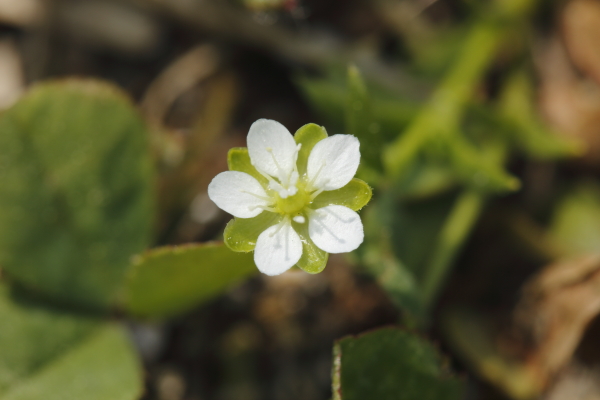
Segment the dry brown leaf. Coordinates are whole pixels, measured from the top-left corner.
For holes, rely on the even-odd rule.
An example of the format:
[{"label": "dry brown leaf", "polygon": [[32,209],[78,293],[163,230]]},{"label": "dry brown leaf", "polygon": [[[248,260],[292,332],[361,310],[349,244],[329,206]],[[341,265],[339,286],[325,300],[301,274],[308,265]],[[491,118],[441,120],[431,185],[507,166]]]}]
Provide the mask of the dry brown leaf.
[{"label": "dry brown leaf", "polygon": [[592,395],[597,393],[592,386],[577,397],[563,397],[564,392],[576,381],[583,379],[589,381],[589,374],[572,373],[576,362],[573,356],[589,324],[600,312],[600,255],[590,255],[575,259],[554,263],[545,268],[525,285],[522,296],[513,313],[512,321],[503,322],[501,330],[499,322],[467,308],[457,307],[446,311],[443,320],[444,330],[450,343],[476,373],[515,399],[539,399],[543,393],[546,400],[587,400],[598,399]]},{"label": "dry brown leaf", "polygon": [[520,337],[530,346],[527,359],[528,366],[533,369],[542,382],[549,384],[558,372],[569,363],[590,322],[600,313],[600,255],[591,255],[571,260],[558,262],[547,267],[526,285],[519,303],[515,311],[515,329],[520,333]]},{"label": "dry brown leaf", "polygon": [[600,371],[597,369],[592,369],[576,363],[572,363],[559,377],[549,392],[544,395],[543,400],[600,400]]},{"label": "dry brown leaf", "polygon": [[215,47],[208,45],[201,45],[193,48],[178,58],[165,68],[161,73],[149,86],[141,103],[141,108],[149,119],[156,123],[162,124],[164,121],[172,105],[181,95],[209,77],[217,71],[220,63],[220,57]]},{"label": "dry brown leaf", "polygon": [[24,78],[21,55],[12,40],[2,40],[0,43],[0,110],[6,109],[15,103],[23,93],[25,85]]},{"label": "dry brown leaf", "polygon": [[46,6],[42,0],[0,0],[0,22],[13,25],[29,27],[39,24],[46,16]]},{"label": "dry brown leaf", "polygon": [[539,72],[540,80],[539,102],[541,110],[550,124],[561,134],[581,141],[587,145],[587,151],[584,157],[584,162],[596,166],[600,165],[600,86],[592,80],[580,77],[573,68],[562,45],[558,40],[554,39],[546,45],[540,45],[541,50],[536,56],[536,65]]},{"label": "dry brown leaf", "polygon": [[72,41],[94,48],[104,49],[129,56],[149,55],[156,51],[162,40],[163,32],[161,24],[152,16],[138,7],[133,7],[125,3],[103,0],[76,1],[68,0],[56,1],[55,21],[57,29]]},{"label": "dry brown leaf", "polygon": [[562,14],[562,29],[566,48],[574,64],[600,84],[600,1],[594,0],[572,0],[566,5]]}]

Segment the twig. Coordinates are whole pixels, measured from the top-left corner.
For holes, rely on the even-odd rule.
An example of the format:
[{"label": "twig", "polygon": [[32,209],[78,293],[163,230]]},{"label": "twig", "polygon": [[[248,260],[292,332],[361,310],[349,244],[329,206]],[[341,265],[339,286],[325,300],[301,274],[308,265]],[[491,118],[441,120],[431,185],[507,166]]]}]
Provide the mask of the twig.
[{"label": "twig", "polygon": [[367,78],[392,90],[417,97],[430,91],[430,86],[410,76],[397,66],[382,62],[376,54],[359,47],[351,45],[336,36],[312,30],[296,32],[279,25],[263,25],[257,22],[250,13],[220,1],[204,0],[200,1],[182,0],[122,0],[133,3],[173,19],[193,30],[207,33],[216,37],[258,47],[285,59],[302,65],[323,68],[333,65],[355,64]]}]

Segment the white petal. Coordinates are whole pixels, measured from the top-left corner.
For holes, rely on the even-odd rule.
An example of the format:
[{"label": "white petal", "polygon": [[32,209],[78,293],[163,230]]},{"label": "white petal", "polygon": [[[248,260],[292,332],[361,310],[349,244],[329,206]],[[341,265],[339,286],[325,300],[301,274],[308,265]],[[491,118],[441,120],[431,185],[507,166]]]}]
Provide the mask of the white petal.
[{"label": "white petal", "polygon": [[253,123],[248,133],[247,142],[249,155],[253,165],[258,169],[276,178],[286,180],[291,174],[295,167],[297,146],[291,134],[283,125],[276,121],[265,119],[260,119]]},{"label": "white petal", "polygon": [[259,182],[253,177],[247,173],[236,171],[227,171],[219,174],[212,180],[208,187],[208,196],[219,208],[239,218],[251,218],[260,214],[264,210],[259,206],[267,206],[271,204],[269,197]]},{"label": "white petal", "polygon": [[316,210],[309,215],[309,236],[318,247],[323,250],[330,253],[340,253],[349,252],[356,249],[363,241],[364,235],[362,223],[358,214],[352,210],[344,206],[336,205],[331,205]]},{"label": "white petal", "polygon": [[330,190],[338,189],[344,186],[354,177],[360,161],[359,142],[357,138],[351,135],[338,135],[331,136],[320,141],[315,145],[310,154],[308,160],[307,169],[308,181],[312,182],[312,186],[317,189]]},{"label": "white petal", "polygon": [[289,221],[284,221],[279,224],[270,227],[260,234],[257,240],[254,255],[255,262],[259,270],[263,273],[271,276],[280,274],[286,271],[298,262],[302,253],[302,244],[299,236],[292,227]]}]

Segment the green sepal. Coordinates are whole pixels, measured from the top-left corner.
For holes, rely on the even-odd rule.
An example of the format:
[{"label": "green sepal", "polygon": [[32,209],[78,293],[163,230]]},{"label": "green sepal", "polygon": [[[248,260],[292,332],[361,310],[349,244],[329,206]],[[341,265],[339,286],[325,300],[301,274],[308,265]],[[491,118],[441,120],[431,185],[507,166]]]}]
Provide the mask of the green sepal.
[{"label": "green sepal", "polygon": [[269,227],[278,223],[282,219],[280,214],[264,211],[254,218],[234,218],[228,223],[224,231],[224,242],[232,251],[239,252],[249,252],[254,250],[258,236]]},{"label": "green sepal", "polygon": [[323,192],[317,196],[311,204],[311,207],[316,209],[335,204],[345,206],[355,211],[357,211],[364,207],[370,200],[372,196],[372,189],[367,183],[354,177],[348,184],[341,188],[336,190]]},{"label": "green sepal", "polygon": [[248,149],[243,147],[237,148],[231,148],[228,153],[228,164],[229,170],[233,171],[237,171],[244,172],[250,175],[256,179],[264,186],[268,185],[268,180],[258,172],[252,164],[249,156]]},{"label": "green sepal", "polygon": [[294,136],[296,143],[297,143],[302,145],[298,153],[297,166],[300,176],[306,173],[308,158],[314,146],[320,141],[328,137],[328,135],[324,127],[322,127],[313,123],[310,123],[303,126],[297,130]]},{"label": "green sepal", "polygon": [[316,274],[322,272],[326,266],[328,260],[329,254],[316,246],[309,236],[308,231],[308,223],[300,224],[292,222],[293,227],[300,237],[303,246],[302,255],[296,266],[297,266],[306,272],[312,274]]}]

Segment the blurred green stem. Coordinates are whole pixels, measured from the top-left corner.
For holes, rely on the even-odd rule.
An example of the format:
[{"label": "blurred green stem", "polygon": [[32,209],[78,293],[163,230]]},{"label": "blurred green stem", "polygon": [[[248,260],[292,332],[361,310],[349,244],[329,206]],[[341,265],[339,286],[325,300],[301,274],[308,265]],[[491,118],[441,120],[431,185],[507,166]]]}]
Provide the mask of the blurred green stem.
[{"label": "blurred green stem", "polygon": [[435,299],[456,256],[467,236],[471,231],[481,212],[486,198],[480,193],[468,188],[458,197],[454,206],[440,233],[439,239],[431,260],[425,272],[421,293],[425,306],[429,308]]},{"label": "blurred green stem", "polygon": [[[482,212],[487,197],[485,193],[469,188],[459,195],[445,223],[441,230],[430,261],[426,267],[421,286],[421,295],[425,308],[431,308],[438,295],[448,273],[455,259]],[[499,164],[503,164],[507,157],[508,151],[507,145],[502,142],[489,142],[485,149],[485,156]]]},{"label": "blurred green stem", "polygon": [[494,3],[494,7],[478,19],[466,39],[463,47],[458,55],[455,63],[434,93],[429,103],[422,109],[413,122],[402,135],[397,138],[386,150],[383,155],[383,161],[389,176],[397,180],[413,161],[422,147],[433,134],[451,134],[459,131],[459,124],[466,106],[481,78],[492,62],[497,49],[508,31],[514,26],[510,22],[518,19],[528,12],[536,0],[499,0]]}]

